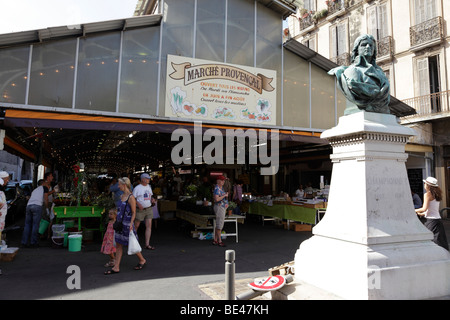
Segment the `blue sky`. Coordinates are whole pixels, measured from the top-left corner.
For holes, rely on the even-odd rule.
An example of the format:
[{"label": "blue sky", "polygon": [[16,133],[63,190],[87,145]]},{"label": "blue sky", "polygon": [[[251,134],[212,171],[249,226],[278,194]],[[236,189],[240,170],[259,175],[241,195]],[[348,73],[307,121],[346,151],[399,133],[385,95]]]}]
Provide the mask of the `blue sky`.
[{"label": "blue sky", "polygon": [[7,33],[46,28],[49,27],[80,24],[84,23],[109,20],[127,18],[133,15],[138,0],[0,0],[0,33]]}]

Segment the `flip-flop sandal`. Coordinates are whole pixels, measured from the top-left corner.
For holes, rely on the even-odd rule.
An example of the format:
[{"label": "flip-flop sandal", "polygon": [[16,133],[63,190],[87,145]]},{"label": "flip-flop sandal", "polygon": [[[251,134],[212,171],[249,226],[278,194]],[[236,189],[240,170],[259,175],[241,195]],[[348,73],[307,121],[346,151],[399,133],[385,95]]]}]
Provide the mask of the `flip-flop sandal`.
[{"label": "flip-flop sandal", "polygon": [[147,263],[141,264],[139,263],[138,265],[134,267],[134,270],[142,270],[146,264]]},{"label": "flip-flop sandal", "polygon": [[145,249],[150,250],[155,250],[156,248],[155,247],[148,245],[150,246],[146,246]]},{"label": "flip-flop sandal", "polygon": [[106,267],[114,267],[115,263],[114,261],[111,261],[107,263],[103,266]]},{"label": "flip-flop sandal", "polygon": [[107,271],[106,272],[105,270],[104,275],[110,275],[120,273],[120,271],[115,271],[112,269]]},{"label": "flip-flop sandal", "polygon": [[219,245],[218,246],[222,247],[226,247],[225,243],[221,242],[217,244]]}]

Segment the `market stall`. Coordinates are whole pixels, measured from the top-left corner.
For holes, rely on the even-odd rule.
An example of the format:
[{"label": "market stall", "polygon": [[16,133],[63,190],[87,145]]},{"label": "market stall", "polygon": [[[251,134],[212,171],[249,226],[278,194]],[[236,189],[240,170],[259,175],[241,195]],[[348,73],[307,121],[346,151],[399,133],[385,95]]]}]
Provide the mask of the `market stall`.
[{"label": "market stall", "polygon": [[177,209],[177,202],[168,200],[160,199],[162,200],[158,200],[158,210],[160,215],[164,220],[173,218],[175,213]]},{"label": "market stall", "polygon": [[[215,215],[204,215],[183,210],[177,210],[177,218],[187,221],[195,226],[195,231],[202,229],[209,229],[214,230],[216,225],[215,219]],[[226,237],[234,236],[237,244],[239,239],[238,228],[238,223],[243,223],[245,218],[244,216],[236,215],[226,215],[224,222],[227,223],[234,223],[235,227],[235,231],[232,233],[226,233]]]},{"label": "market stall", "polygon": [[90,206],[62,206],[58,207],[54,207],[55,218],[57,224],[61,223],[65,219],[77,219],[78,223],[78,231],[81,231],[83,229],[82,224],[82,218],[98,218],[99,222],[98,228],[89,228],[89,230],[96,230],[100,231],[103,238],[104,226],[102,220],[104,211],[106,210],[102,207]]},{"label": "market stall", "polygon": [[276,200],[272,200],[270,196],[264,198],[260,198],[256,200],[250,200],[248,206],[248,213],[259,215],[263,217],[269,217],[283,219],[288,221],[292,221],[310,224],[317,224],[320,220],[321,216],[326,210],[327,203],[321,199],[293,199],[296,201]]},{"label": "market stall", "polygon": [[86,174],[84,163],[78,163],[72,166],[72,171],[67,173],[59,184],[55,188],[52,201],[54,205],[52,208],[55,218],[55,224],[64,226],[66,230],[59,230],[71,233],[82,234],[83,241],[89,241],[93,240],[94,232],[99,231],[102,238],[105,231],[105,220],[107,208],[113,208],[115,204],[112,195],[105,192],[99,194],[97,185],[103,183],[97,174]]},{"label": "market stall", "polygon": [[244,195],[244,202],[248,208],[248,213],[262,216],[263,220],[269,220],[265,217],[284,219],[282,220],[287,220],[288,226],[290,221],[299,222],[305,224],[314,225],[318,223],[326,211],[329,192],[329,186],[323,183],[323,176],[321,176],[321,189],[314,189],[310,187],[296,191],[296,196],[291,198],[288,194],[281,191],[279,196],[275,197],[270,196],[265,196],[255,197],[250,194]]}]

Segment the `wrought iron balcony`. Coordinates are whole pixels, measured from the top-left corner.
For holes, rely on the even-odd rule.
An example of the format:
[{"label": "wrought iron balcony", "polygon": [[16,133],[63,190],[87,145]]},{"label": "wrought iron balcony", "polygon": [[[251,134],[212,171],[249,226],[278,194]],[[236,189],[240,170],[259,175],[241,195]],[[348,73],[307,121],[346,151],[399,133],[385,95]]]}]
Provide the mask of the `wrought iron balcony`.
[{"label": "wrought iron balcony", "polygon": [[410,121],[412,120],[417,121],[421,121],[441,118],[450,116],[449,99],[450,91],[444,91],[428,95],[420,96],[403,100],[401,101],[410,106],[416,110],[417,114],[410,116],[404,118]]},{"label": "wrought iron balcony", "polygon": [[313,18],[313,16],[315,12],[311,12],[304,15],[304,16],[299,19],[300,25],[300,31],[302,31],[309,28],[309,27],[314,26],[316,21]]},{"label": "wrought iron balcony", "polygon": [[327,20],[332,20],[339,16],[347,11],[348,5],[348,0],[328,0],[326,2],[328,9],[328,13]]},{"label": "wrought iron balcony", "polygon": [[394,52],[393,47],[393,40],[391,36],[388,36],[381,39],[377,42],[377,50],[378,52],[377,57],[377,61],[380,62],[384,61],[391,60]]},{"label": "wrought iron balcony", "polygon": [[411,50],[414,51],[420,50],[426,47],[434,45],[439,43],[443,41],[444,35],[443,20],[440,16],[429,20],[417,25],[410,27],[410,38]]},{"label": "wrought iron balcony", "polygon": [[343,0],[330,0],[326,2],[328,9],[329,14],[333,14],[345,8],[345,1]]},{"label": "wrought iron balcony", "polygon": [[348,53],[344,53],[335,57],[332,57],[330,60],[337,64],[337,65],[342,66],[342,65],[349,66],[351,62],[350,59],[350,54]]}]

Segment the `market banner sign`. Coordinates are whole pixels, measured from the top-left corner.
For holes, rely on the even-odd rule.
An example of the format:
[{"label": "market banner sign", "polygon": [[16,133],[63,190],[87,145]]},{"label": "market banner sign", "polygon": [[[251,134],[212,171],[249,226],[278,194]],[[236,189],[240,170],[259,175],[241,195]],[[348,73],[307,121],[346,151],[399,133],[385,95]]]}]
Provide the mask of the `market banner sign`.
[{"label": "market banner sign", "polygon": [[178,56],[168,55],[165,116],[170,117],[180,117],[203,121],[212,120],[246,123],[258,123],[276,125],[276,71],[221,63]]}]

